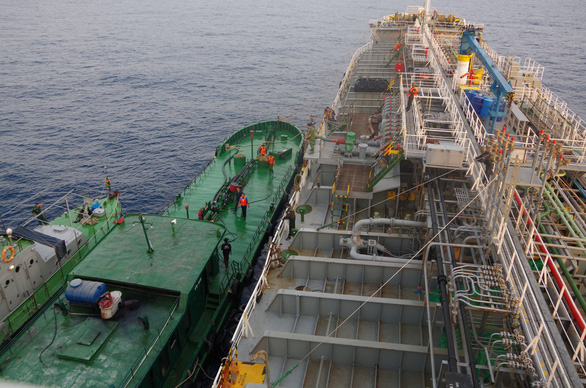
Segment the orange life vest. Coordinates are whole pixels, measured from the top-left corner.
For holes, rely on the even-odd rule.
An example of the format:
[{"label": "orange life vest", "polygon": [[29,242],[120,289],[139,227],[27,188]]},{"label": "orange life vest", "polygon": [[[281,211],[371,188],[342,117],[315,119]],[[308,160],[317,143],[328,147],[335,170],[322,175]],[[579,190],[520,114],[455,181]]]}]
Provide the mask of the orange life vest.
[{"label": "orange life vest", "polygon": [[417,95],[417,88],[415,87],[411,87],[413,88],[410,88],[408,93],[408,97],[413,97]]},{"label": "orange life vest", "polygon": [[269,154],[268,161],[270,165],[274,165],[274,156],[270,155]]},{"label": "orange life vest", "polygon": [[260,151],[260,155],[264,155],[262,156],[266,155],[266,148],[265,146],[261,146]]},{"label": "orange life vest", "polygon": [[240,205],[243,206],[247,206],[248,204],[248,202],[246,196],[242,195],[240,199]]}]

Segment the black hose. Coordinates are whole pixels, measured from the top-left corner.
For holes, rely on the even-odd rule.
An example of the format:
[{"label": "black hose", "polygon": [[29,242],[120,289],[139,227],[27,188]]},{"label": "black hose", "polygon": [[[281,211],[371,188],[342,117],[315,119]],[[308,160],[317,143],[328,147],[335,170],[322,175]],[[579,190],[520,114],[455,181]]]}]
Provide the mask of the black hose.
[{"label": "black hose", "polygon": [[56,338],[57,332],[57,313],[55,308],[53,308],[55,325],[55,328],[53,337],[51,341],[42,351],[39,355],[39,360],[43,365],[43,366],[47,367],[47,365],[43,362],[42,357],[43,353],[53,344]]},{"label": "black hose", "polygon": [[[443,260],[441,252],[437,254],[438,249],[434,245],[430,250],[430,254],[436,255],[435,256],[438,268],[438,273],[437,280],[440,287],[441,295],[441,303],[444,322],[444,328],[448,349],[448,367],[451,372],[458,373],[458,369],[457,364],[458,362],[456,349],[454,345],[454,337],[451,328],[451,318],[448,294],[447,285],[447,278],[444,272],[443,265]],[[436,236],[432,242],[438,241],[438,231],[437,216],[434,202],[435,202],[433,192],[432,183],[428,181],[427,186],[430,205],[430,212],[432,227],[432,232],[434,236]]]},{"label": "black hose", "polygon": [[224,178],[224,182],[226,182],[228,180],[227,175],[225,171],[225,168],[226,166],[238,151],[236,151],[232,156],[231,154],[223,164],[222,167],[222,171]]}]

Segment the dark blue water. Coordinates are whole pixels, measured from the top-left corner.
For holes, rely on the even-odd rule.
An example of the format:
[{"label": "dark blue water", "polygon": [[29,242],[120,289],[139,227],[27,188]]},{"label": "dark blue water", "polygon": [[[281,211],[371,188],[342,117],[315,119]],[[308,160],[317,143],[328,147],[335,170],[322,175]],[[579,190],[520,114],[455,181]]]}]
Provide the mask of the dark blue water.
[{"label": "dark blue water", "polygon": [[[114,188],[121,191],[126,212],[153,212],[170,201],[211,158],[217,144],[229,133],[252,122],[290,116],[289,120],[303,128],[309,114],[320,114],[333,99],[342,76],[355,49],[368,40],[368,20],[406,9],[410,2],[373,0],[366,5],[354,0],[322,1],[297,0],[293,1],[246,0],[225,2],[174,0],[161,1],[3,0],[0,6],[0,215],[16,203],[44,190],[43,199],[73,187],[104,190],[104,165]],[[585,118],[583,74],[586,69],[584,7],[578,0],[553,3],[545,0],[496,0],[482,4],[448,0],[431,4],[441,12],[451,12],[472,22],[486,24],[485,40],[500,53],[533,58],[546,67],[545,83],[568,102],[571,109]]]}]

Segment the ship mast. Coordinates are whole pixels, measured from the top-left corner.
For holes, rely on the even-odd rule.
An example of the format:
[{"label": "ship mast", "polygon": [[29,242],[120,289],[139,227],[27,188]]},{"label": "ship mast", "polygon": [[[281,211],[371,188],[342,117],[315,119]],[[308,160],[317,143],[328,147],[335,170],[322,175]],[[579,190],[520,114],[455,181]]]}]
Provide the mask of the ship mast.
[{"label": "ship mast", "polygon": [[425,5],[425,20],[428,21],[429,21],[431,17],[431,13],[430,4],[431,0],[426,0]]}]

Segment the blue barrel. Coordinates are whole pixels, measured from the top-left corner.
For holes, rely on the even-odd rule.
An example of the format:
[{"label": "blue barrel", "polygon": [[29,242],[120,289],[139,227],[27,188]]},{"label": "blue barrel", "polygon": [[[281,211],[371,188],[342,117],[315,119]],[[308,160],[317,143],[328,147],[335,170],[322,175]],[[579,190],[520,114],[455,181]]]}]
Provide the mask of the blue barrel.
[{"label": "blue barrel", "polygon": [[481,110],[480,111],[480,117],[487,117],[495,101],[495,98],[491,96],[486,96],[484,99]]},{"label": "blue barrel", "polygon": [[472,100],[471,101],[473,105],[475,112],[480,115],[480,113],[485,97],[482,93],[476,93],[478,94],[474,95]]},{"label": "blue barrel", "polygon": [[102,282],[98,282],[83,280],[76,278],[70,282],[65,292],[66,299],[72,304],[91,306],[95,306],[100,300],[100,296],[106,292],[106,285]]},{"label": "blue barrel", "polygon": [[478,94],[478,91],[475,89],[465,89],[465,93],[470,101],[474,95]]},{"label": "blue barrel", "polygon": [[[472,102],[474,97],[478,94],[477,90],[473,89],[465,89],[465,93],[466,95],[472,104]],[[474,105],[471,105],[469,109],[474,109]]]}]

